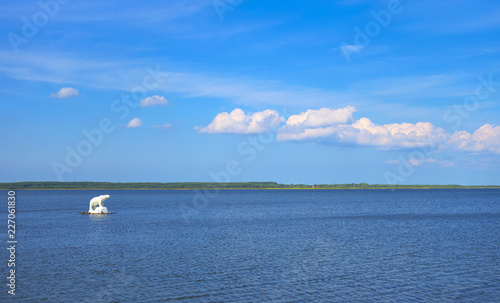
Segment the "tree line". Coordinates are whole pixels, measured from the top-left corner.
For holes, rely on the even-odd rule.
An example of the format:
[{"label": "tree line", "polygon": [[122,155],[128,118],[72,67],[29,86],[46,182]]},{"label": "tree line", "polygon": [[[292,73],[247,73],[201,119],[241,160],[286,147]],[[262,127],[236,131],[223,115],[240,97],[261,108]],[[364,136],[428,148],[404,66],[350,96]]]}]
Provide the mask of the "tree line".
[{"label": "tree line", "polygon": [[9,183],[0,183],[0,190],[21,190],[72,189],[149,189],[180,190],[184,189],[188,190],[201,189],[434,189],[471,188],[500,188],[500,186],[473,186],[451,185],[401,185],[379,184],[356,183],[342,184],[315,184],[311,185],[303,184],[282,184],[275,182],[232,182],[228,183],[206,182],[173,182],[169,183],[149,182],[130,182],[126,183],[110,182],[13,182]]}]

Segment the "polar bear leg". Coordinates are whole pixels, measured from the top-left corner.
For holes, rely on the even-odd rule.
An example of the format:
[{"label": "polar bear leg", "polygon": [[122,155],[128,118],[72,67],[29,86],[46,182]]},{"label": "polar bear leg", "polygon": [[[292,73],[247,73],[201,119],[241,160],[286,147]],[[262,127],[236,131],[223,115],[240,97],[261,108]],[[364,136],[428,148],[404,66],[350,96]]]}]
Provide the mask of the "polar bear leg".
[{"label": "polar bear leg", "polygon": [[99,197],[95,197],[97,198],[93,198],[90,202],[89,209],[89,211],[94,210],[95,207],[100,206],[101,206],[101,199]]}]

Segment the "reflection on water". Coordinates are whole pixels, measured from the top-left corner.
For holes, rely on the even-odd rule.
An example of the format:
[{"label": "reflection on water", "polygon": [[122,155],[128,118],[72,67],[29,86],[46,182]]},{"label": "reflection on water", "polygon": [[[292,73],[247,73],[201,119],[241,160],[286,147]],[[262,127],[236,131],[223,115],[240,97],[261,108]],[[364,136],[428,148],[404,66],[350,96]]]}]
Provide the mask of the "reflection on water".
[{"label": "reflection on water", "polygon": [[108,229],[108,225],[110,222],[109,217],[110,215],[87,215],[83,215],[88,218],[88,228],[87,226],[88,233],[84,236],[86,236],[86,240],[88,244],[95,244],[102,243],[106,238],[104,234]]}]

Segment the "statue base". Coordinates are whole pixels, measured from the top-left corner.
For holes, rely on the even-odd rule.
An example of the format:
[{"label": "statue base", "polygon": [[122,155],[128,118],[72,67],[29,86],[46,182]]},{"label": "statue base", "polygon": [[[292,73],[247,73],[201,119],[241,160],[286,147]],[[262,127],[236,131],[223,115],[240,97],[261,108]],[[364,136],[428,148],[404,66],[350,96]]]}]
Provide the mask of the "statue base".
[{"label": "statue base", "polygon": [[99,206],[94,209],[89,209],[88,213],[91,214],[107,214],[109,213],[107,208],[103,206]]}]

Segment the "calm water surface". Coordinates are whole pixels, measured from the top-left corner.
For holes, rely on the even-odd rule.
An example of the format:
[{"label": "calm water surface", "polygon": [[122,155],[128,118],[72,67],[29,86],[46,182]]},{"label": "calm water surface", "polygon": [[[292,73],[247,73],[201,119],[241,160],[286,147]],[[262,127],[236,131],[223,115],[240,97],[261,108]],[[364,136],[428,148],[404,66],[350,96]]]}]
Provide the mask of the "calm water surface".
[{"label": "calm water surface", "polygon": [[[260,191],[234,190],[221,191],[207,203],[197,200],[199,209],[188,214],[189,222],[181,213],[179,205],[193,205],[194,191],[17,191],[17,300],[25,302],[157,302],[175,301],[198,302],[337,302],[341,301],[372,302],[388,301],[397,302],[500,302],[500,190],[264,190]],[[101,194],[112,195],[105,204],[115,215],[99,216],[81,215],[91,198]],[[6,223],[7,191],[1,191],[5,204],[1,209]],[[7,299],[7,288],[3,282],[1,299]],[[7,260],[7,251],[2,249],[1,259]],[[7,262],[3,262],[3,274],[7,272]],[[3,230],[4,247],[7,236]]]}]

